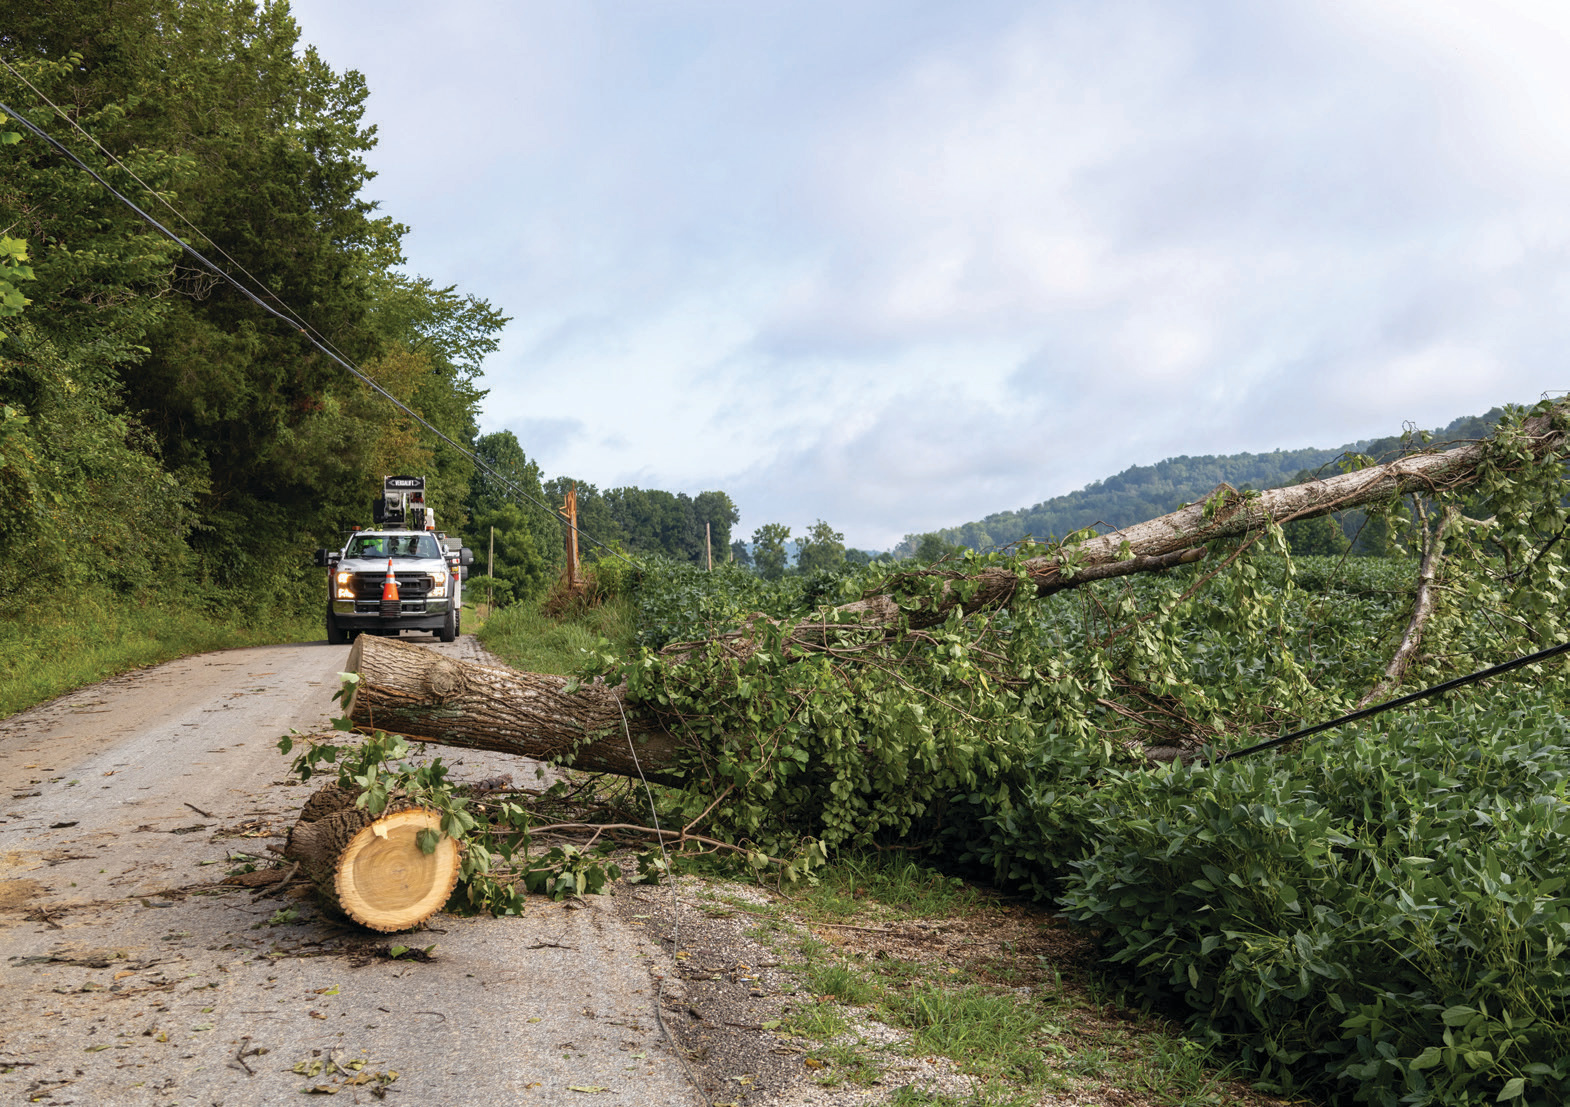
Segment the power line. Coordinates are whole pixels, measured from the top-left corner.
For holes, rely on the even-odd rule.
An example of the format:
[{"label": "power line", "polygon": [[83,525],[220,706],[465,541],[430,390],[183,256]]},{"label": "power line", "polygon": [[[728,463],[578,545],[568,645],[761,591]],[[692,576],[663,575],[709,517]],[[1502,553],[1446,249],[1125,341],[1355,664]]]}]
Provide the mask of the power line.
[{"label": "power line", "polygon": [[81,135],[111,163],[131,178],[148,194],[155,198],[195,235],[220,254],[229,264],[242,273],[258,287],[266,291],[299,329],[308,330],[330,346],[330,341],[290,308],[264,281],[252,274],[237,260],[197,227],[162,194],[142,179],[116,155],[105,147],[89,132],[38,88],[6,59],[0,57],[0,63],[74,130]]},{"label": "power line", "polygon": [[[638,569],[638,565],[620,551],[566,521],[555,507],[531,495],[431,423],[314,335],[306,324],[273,307],[119,191],[72,151],[5,103],[0,102],[0,110],[85,172],[146,223],[207,269],[234,288],[259,308],[295,329],[311,344],[431,433],[443,441],[518,497],[545,508],[584,538]],[[202,233],[181,216],[182,220],[197,233]]]},{"label": "power line", "polygon": [[1212,764],[1219,764],[1299,740],[1406,705],[1524,667],[1540,663],[1570,651],[1570,642],[1566,642],[1394,699],[1242,749],[1224,753],[1207,760]]}]

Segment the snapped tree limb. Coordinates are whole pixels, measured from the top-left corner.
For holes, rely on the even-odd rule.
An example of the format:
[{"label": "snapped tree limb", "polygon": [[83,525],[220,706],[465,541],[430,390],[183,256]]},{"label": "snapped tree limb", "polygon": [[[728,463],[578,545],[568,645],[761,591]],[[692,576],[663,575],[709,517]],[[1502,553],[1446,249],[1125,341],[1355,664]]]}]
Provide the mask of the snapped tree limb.
[{"label": "snapped tree limb", "polygon": [[1460,511],[1452,505],[1432,532],[1425,529],[1423,549],[1413,610],[1399,646],[1393,655],[1380,681],[1360,698],[1356,706],[1360,709],[1385,698],[1399,685],[1408,667],[1417,654],[1425,625],[1435,606],[1437,572],[1443,556],[1447,530]]},{"label": "snapped tree limb", "polygon": [[[1040,597],[1108,577],[1161,570],[1203,559],[1205,542],[1242,537],[1274,523],[1313,518],[1406,495],[1459,489],[1475,482],[1489,443],[1480,441],[1446,451],[1410,455],[1383,465],[1247,496],[1223,486],[1205,500],[1151,520],[1109,532],[1023,563],[1027,579]],[[948,582],[938,596],[907,616],[914,627],[941,622],[956,605],[968,611],[1004,604],[1016,594],[1021,582],[1014,573],[992,569],[968,577],[958,571],[935,569],[924,572],[945,576]],[[1519,446],[1534,459],[1565,448],[1565,432],[1554,428],[1553,419],[1570,411],[1570,402],[1561,402],[1551,412],[1527,419],[1519,431]],[[862,625],[894,623],[903,614],[891,597],[879,594],[836,609],[840,615],[857,614]],[[960,582],[975,582],[974,592]]]}]

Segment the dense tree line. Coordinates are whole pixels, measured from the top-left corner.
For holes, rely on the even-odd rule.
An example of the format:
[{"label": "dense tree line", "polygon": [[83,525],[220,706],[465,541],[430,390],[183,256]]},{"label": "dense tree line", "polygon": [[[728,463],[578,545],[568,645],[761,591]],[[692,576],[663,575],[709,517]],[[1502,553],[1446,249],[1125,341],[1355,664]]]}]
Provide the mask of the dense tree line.
[{"label": "dense tree line", "polygon": [[[86,174],[14,124],[0,160],[0,223],[27,254],[32,279],[14,282],[31,303],[6,322],[0,365],[6,432],[0,443],[0,590],[12,593],[93,585],[127,593],[153,586],[193,589],[217,604],[305,604],[320,585],[300,551],[331,542],[362,514],[384,471],[429,472],[441,497],[464,499],[472,468],[461,455],[432,441],[288,326],[268,317],[136,217]],[[336,73],[300,41],[287,6],[207,2],[74,0],[5,5],[0,48],[24,79],[0,75],[5,101],[274,304],[294,310],[328,342],[460,442],[474,437],[480,365],[505,319],[484,300],[398,273],[402,228],[363,196],[376,129],[364,122],[365,83],[355,72]],[[112,159],[39,100],[40,93],[61,107]]]},{"label": "dense tree line", "polygon": [[468,502],[473,539],[484,563],[489,557],[494,532],[495,578],[506,585],[506,599],[537,597],[561,571],[565,552],[560,511],[570,488],[576,493],[580,559],[588,565],[619,552],[657,555],[688,564],[705,564],[711,548],[715,561],[724,561],[731,546],[730,533],[740,514],[727,493],[716,490],[692,495],[630,486],[601,490],[591,483],[564,476],[544,479],[538,463],[529,460],[514,433],[505,430],[481,436],[476,442],[477,455],[502,476],[501,481],[482,471],[474,477]]},{"label": "dense tree line", "polygon": [[[568,480],[546,480],[510,432],[477,437],[481,369],[507,319],[486,300],[402,272],[402,227],[365,195],[376,128],[365,121],[367,87],[358,72],[334,72],[301,38],[287,5],[213,0],[2,0],[0,49],[21,76],[0,73],[0,98],[275,307],[297,313],[326,343],[507,478],[492,479],[321,353],[299,330],[274,319],[198,264],[25,128],[0,123],[0,326],[0,592],[13,595],[89,587],[126,595],[154,588],[231,609],[251,604],[307,610],[319,602],[320,580],[306,553],[364,522],[385,473],[425,473],[445,528],[469,536],[497,534],[498,570],[519,597],[539,594],[562,566],[562,525],[554,513]],[[697,562],[703,555],[706,522],[723,559],[738,512],[725,492],[680,493],[578,484],[581,526],[600,541]]]}]

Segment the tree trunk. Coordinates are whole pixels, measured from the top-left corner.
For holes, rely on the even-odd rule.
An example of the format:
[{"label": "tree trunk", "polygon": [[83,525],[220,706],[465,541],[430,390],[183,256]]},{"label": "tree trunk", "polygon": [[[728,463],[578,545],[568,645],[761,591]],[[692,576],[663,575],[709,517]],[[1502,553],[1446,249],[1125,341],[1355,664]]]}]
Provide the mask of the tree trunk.
[{"label": "tree trunk", "polygon": [[357,793],[332,784],[312,795],[289,834],[284,857],[297,863],[325,900],[359,924],[384,933],[415,928],[444,906],[457,883],[460,865],[458,843],[452,838],[442,837],[430,855],[420,849],[417,839],[420,830],[439,830],[440,813],[404,800],[393,800],[376,819],[354,805]]},{"label": "tree trunk", "polygon": [[362,633],[352,647],[347,668],[361,676],[347,710],[354,725],[398,733],[417,740],[516,755],[543,761],[562,759],[583,770],[637,777],[641,771],[649,781],[679,785],[683,780],[671,771],[680,743],[663,729],[651,729],[626,707],[624,690],[595,682],[582,683],[563,676],[522,672],[459,661],[412,644]]}]

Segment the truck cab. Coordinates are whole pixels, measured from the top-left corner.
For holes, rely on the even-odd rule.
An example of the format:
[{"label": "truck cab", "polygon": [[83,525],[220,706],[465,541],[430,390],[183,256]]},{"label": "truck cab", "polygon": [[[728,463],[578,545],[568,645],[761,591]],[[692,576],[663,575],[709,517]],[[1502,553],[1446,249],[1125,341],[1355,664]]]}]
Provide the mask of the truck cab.
[{"label": "truck cab", "polygon": [[339,551],[318,549],[315,563],[327,569],[328,595],[325,622],[328,644],[343,644],[362,632],[394,636],[407,629],[435,633],[444,642],[452,642],[461,631],[462,582],[472,561],[472,552],[436,528],[435,512],[424,501],[424,477],[385,477],[382,497],[373,503],[373,528],[355,528]]}]

